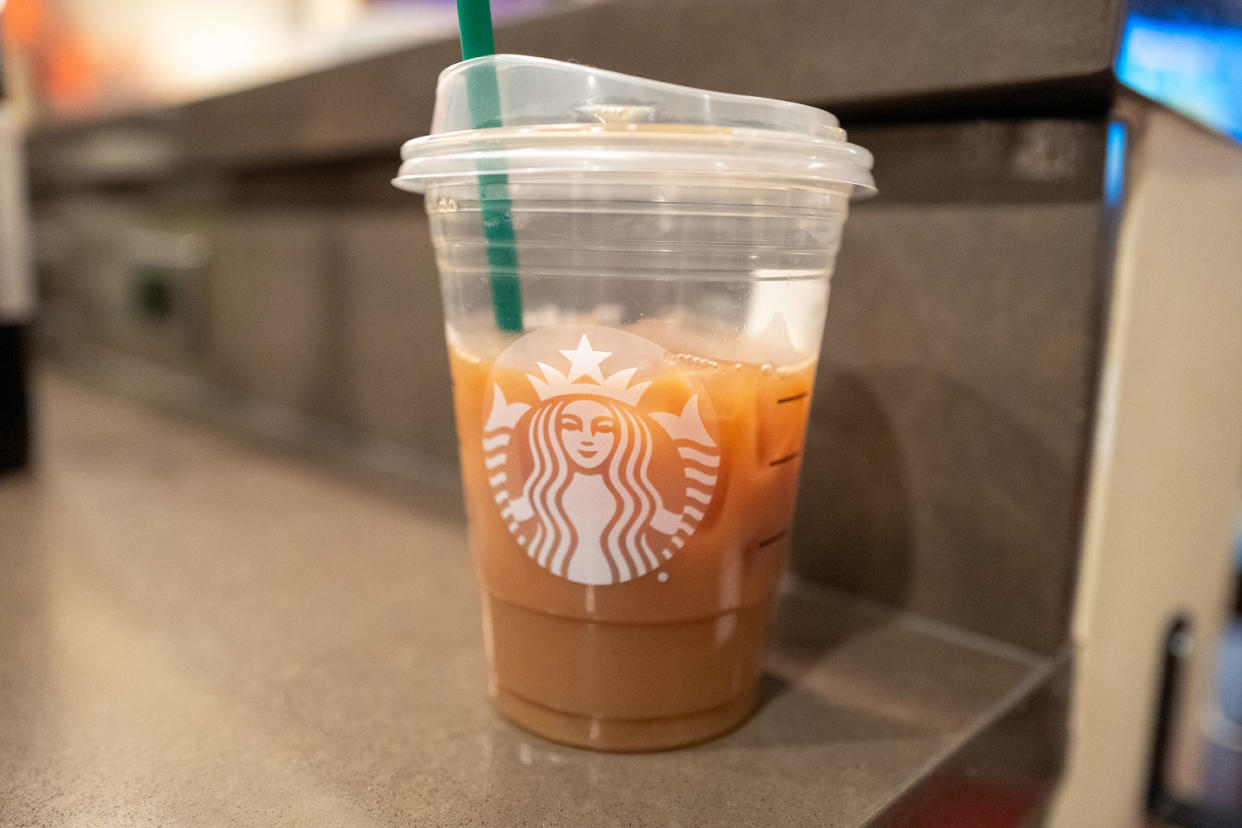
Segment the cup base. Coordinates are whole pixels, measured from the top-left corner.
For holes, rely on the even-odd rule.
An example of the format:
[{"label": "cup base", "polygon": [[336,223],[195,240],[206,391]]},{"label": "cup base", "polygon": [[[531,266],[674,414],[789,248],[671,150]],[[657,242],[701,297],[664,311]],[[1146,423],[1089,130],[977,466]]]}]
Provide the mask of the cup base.
[{"label": "cup base", "polygon": [[566,745],[608,752],[642,752],[664,750],[694,745],[725,734],[743,723],[756,710],[758,699],[758,688],[753,688],[723,705],[689,714],[663,718],[643,719],[608,719],[571,714],[551,709],[512,693],[501,687],[494,687],[492,694],[493,705],[506,719],[540,737]]}]

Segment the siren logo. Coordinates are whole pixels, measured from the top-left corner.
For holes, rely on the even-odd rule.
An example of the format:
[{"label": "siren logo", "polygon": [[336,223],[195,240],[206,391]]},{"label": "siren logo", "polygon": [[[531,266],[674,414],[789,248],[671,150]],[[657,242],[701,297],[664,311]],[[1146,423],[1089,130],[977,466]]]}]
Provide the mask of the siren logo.
[{"label": "siren logo", "polygon": [[717,483],[720,462],[715,415],[709,398],[695,377],[659,346],[634,334],[611,328],[575,325],[551,327],[525,335],[506,350],[493,367],[489,407],[482,438],[487,475],[498,510],[521,549],[542,568],[576,583],[598,585],[622,583],[657,570],[682,548],[706,515]]}]

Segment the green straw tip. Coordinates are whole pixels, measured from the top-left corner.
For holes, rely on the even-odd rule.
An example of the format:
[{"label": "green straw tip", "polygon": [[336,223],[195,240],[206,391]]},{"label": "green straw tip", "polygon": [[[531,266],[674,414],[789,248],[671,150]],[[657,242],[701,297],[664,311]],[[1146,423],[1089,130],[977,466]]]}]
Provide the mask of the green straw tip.
[{"label": "green straw tip", "polygon": [[461,47],[463,60],[494,54],[495,50],[493,27],[489,0],[457,0],[457,6]]}]

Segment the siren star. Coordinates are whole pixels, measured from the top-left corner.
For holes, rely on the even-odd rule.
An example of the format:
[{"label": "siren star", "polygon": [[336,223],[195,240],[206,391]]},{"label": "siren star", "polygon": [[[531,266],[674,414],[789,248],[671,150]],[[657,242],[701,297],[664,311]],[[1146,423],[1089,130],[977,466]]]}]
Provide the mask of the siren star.
[{"label": "siren star", "polygon": [[571,364],[567,379],[571,382],[583,376],[588,377],[603,385],[604,381],[600,366],[603,360],[611,356],[611,352],[593,350],[587,335],[583,334],[576,349],[563,349],[559,351]]},{"label": "siren star", "polygon": [[611,356],[612,352],[594,350],[586,334],[582,334],[576,349],[557,349],[571,365],[567,375],[547,363],[536,362],[543,378],[527,373],[527,378],[541,401],[558,396],[584,394],[606,397],[632,405],[637,405],[646,389],[651,385],[651,380],[629,385],[638,369],[634,367],[626,368],[604,377],[599,364]]}]

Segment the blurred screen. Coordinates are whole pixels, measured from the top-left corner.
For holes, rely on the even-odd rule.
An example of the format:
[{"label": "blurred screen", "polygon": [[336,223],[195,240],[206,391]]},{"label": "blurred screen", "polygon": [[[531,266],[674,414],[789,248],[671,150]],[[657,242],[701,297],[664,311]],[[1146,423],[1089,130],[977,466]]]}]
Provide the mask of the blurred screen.
[{"label": "blurred screen", "polygon": [[1242,141],[1242,26],[1228,19],[1198,20],[1189,17],[1171,18],[1135,13],[1127,16],[1115,69],[1118,79],[1127,86],[1223,133]]}]

